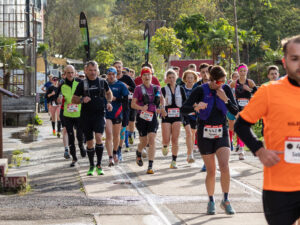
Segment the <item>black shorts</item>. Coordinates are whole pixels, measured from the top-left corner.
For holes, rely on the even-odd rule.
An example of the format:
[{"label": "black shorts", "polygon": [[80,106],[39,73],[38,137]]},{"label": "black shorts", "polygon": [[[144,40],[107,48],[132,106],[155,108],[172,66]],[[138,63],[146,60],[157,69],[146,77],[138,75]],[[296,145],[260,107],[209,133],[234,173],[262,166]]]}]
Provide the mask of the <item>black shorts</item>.
[{"label": "black shorts", "polygon": [[99,133],[103,134],[105,126],[105,121],[104,116],[98,115],[97,116],[87,117],[83,117],[81,118],[81,122],[83,130],[84,135],[86,139],[86,141],[89,141],[93,139],[94,137],[93,133]]},{"label": "black shorts", "polygon": [[139,114],[137,114],[136,119],[136,127],[139,133],[139,136],[142,137],[147,136],[147,134],[152,133],[156,133],[159,125],[156,114],[154,114],[152,121],[147,121],[141,118],[140,118]]},{"label": "black shorts", "polygon": [[223,137],[221,138],[210,139],[206,138],[203,137],[203,129],[204,127],[199,125],[198,127],[197,134],[197,144],[201,155],[207,155],[216,153],[217,150],[222,147],[226,147],[230,148],[230,143],[227,129],[224,129],[223,133]]},{"label": "black shorts", "polygon": [[166,118],[162,118],[162,123],[169,123],[173,124],[175,122],[182,122],[182,117],[170,117],[172,118],[168,117],[164,117]]},{"label": "black shorts", "polygon": [[130,122],[134,122],[136,117],[137,112],[136,111],[134,108],[133,110],[130,106],[129,111],[129,120]]},{"label": "black shorts", "polygon": [[263,190],[263,204],[265,217],[269,225],[280,225],[284,224],[289,225],[293,224],[300,216],[300,191],[292,192],[283,192],[271,191]]},{"label": "black shorts", "polygon": [[192,129],[196,129],[197,121],[192,119],[191,118],[187,116],[183,116],[182,122],[184,126],[184,127],[188,125],[190,125]]},{"label": "black shorts", "polygon": [[105,119],[110,120],[111,120],[113,125],[122,123],[122,118],[120,117],[116,118],[112,118],[114,119],[108,118]]},{"label": "black shorts", "polygon": [[60,116],[61,126],[63,127],[67,126],[65,124],[64,116],[63,115],[64,111],[62,108],[60,111]]}]

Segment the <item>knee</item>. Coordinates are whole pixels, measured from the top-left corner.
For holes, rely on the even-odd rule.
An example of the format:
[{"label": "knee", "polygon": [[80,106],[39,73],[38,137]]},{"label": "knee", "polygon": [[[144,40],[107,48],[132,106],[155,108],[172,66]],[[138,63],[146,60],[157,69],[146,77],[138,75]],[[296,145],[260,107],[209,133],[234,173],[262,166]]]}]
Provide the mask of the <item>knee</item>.
[{"label": "knee", "polygon": [[219,168],[221,173],[224,173],[229,172],[229,165],[224,163],[225,164],[219,164]]},{"label": "knee", "polygon": [[216,175],[216,168],[214,168],[206,167],[207,177],[215,177]]}]

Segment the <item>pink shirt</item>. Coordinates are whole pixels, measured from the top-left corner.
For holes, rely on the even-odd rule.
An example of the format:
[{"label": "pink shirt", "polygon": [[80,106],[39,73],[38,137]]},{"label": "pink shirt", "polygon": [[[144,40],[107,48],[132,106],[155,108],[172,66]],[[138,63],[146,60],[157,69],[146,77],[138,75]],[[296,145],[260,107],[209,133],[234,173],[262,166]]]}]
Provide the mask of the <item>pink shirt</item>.
[{"label": "pink shirt", "polygon": [[[134,91],[133,98],[135,98],[137,99],[137,103],[139,106],[143,106],[144,105],[143,100],[143,96],[141,86],[143,85],[140,85],[136,87]],[[148,88],[145,85],[146,92],[149,97],[149,101],[152,102],[154,101],[154,98],[155,96],[153,92],[153,86],[156,86],[157,88],[157,90],[160,94],[161,96],[161,90],[159,86],[150,84],[152,85]],[[148,111],[153,112],[155,112],[156,108],[156,106],[152,103],[151,102],[148,106]],[[139,111],[140,113],[140,110]]]}]

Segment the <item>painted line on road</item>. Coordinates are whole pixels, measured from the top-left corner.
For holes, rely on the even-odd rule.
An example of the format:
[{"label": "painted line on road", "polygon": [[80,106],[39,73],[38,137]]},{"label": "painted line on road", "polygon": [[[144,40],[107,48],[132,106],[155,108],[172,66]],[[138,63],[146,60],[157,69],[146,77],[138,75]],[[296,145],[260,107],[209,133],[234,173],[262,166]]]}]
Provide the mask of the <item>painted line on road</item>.
[{"label": "painted line on road", "polygon": [[[126,179],[130,180],[130,181],[132,185],[137,191],[148,203],[153,209],[164,223],[165,225],[180,224],[182,221],[178,219],[177,218],[168,208],[162,205],[163,206],[158,207],[154,201],[152,192],[140,182],[138,182],[144,186],[140,187],[137,182],[132,179],[127,173],[128,172],[125,172],[131,170],[126,166],[120,166],[115,167],[115,171],[119,170],[120,174],[118,175],[126,177]],[[126,167],[126,170],[123,168],[124,167]]]}]

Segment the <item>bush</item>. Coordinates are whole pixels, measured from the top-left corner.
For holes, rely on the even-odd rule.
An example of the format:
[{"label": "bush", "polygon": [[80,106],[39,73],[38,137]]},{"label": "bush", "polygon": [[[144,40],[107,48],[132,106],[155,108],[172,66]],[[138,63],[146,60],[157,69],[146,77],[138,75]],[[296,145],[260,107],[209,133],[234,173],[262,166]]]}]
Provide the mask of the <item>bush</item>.
[{"label": "bush", "polygon": [[37,125],[42,125],[43,124],[43,120],[40,119],[38,115],[37,114],[34,118],[34,124]]}]

